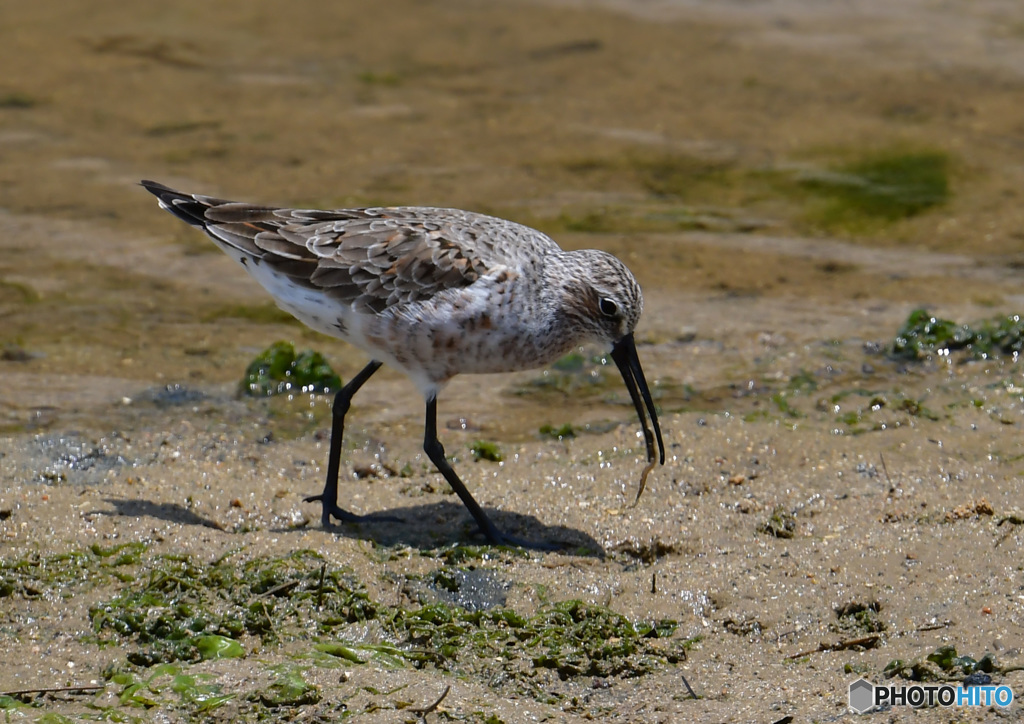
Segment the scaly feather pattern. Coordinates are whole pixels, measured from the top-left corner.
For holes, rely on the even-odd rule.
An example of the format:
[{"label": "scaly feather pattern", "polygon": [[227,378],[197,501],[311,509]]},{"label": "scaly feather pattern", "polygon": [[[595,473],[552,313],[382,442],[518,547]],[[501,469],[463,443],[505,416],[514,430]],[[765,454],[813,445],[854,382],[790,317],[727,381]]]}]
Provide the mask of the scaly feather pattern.
[{"label": "scaly feather pattern", "polygon": [[322,210],[276,208],[222,200],[208,196],[183,194],[148,180],[143,184],[160,199],[162,206],[190,224],[201,227],[218,242],[264,262],[303,286],[323,290],[330,299],[352,304],[356,311],[377,313],[395,305],[428,299],[445,289],[467,287],[494,267],[515,264],[524,249],[534,255],[538,249],[560,250],[550,238],[533,229],[498,218],[454,209],[423,207],[385,207],[326,211]]}]

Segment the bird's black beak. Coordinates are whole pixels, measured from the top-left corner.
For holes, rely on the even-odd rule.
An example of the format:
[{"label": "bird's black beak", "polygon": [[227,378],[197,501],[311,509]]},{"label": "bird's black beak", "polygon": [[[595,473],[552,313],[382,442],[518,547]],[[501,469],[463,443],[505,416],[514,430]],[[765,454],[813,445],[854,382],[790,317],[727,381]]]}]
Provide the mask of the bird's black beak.
[{"label": "bird's black beak", "polygon": [[[654,404],[636,350],[633,334],[629,333],[619,340],[612,348],[611,356],[621,373],[642,425],[647,450],[648,462],[642,473],[640,485],[634,506],[644,491],[647,476],[655,465],[655,451],[654,447],[655,437],[660,451],[660,464],[664,464],[665,460],[664,444]],[[645,404],[654,430],[653,434],[648,426],[644,408]]]}]

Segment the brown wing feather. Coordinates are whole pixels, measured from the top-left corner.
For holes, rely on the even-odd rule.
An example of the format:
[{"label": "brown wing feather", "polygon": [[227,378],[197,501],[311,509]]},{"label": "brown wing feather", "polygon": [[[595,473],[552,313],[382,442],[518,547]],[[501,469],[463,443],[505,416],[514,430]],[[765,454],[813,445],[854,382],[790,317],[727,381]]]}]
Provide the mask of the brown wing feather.
[{"label": "brown wing feather", "polygon": [[211,237],[267,264],[301,284],[324,290],[328,296],[355,304],[357,308],[377,312],[391,305],[427,299],[445,289],[466,287],[488,272],[488,267],[473,250],[479,235],[455,211],[383,208],[328,211],[274,208],[181,193],[147,180],[142,184],[159,198],[164,207],[187,222],[204,229]]}]

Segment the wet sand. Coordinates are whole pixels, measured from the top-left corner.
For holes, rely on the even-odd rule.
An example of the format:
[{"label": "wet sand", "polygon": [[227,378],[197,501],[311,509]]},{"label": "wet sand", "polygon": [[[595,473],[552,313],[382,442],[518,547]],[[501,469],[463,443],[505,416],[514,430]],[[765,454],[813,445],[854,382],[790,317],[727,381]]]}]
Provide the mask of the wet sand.
[{"label": "wet sand", "polygon": [[[639,352],[658,399],[669,455],[632,508],[644,451],[629,400],[616,376],[535,372],[455,380],[439,399],[442,440],[468,486],[504,529],[566,544],[567,552],[501,555],[474,564],[502,581],[509,606],[527,616],[547,602],[581,598],[637,620],[675,619],[674,641],[695,639],[684,660],[632,677],[551,679],[551,698],[514,694],[472,667],[306,669],[323,698],[271,716],[336,717],[340,701],[366,721],[416,720],[395,702],[432,702],[449,683],[442,713],[467,720],[756,721],[829,720],[846,714],[847,685],[861,675],[879,683],[889,661],[922,659],[943,644],[1009,666],[1022,664],[1021,368],[1015,360],[903,362],[884,354],[910,310],[922,306],[962,322],[1019,312],[1024,176],[1024,13],[1014,3],[863,5],[829,14],[802,3],[394,3],[379,13],[317,3],[176,4],[126,10],[120,2],[34,4],[0,25],[0,345],[0,556],[13,587],[0,600],[0,691],[104,683],[105,668],[124,664],[124,648],[97,646],[88,606],[115,596],[130,584],[70,582],[26,588],[15,561],[144,541],[149,555],[192,555],[209,561],[241,546],[246,560],[309,548],[362,581],[372,598],[390,606],[414,606],[404,583],[447,565],[436,550],[476,539],[469,519],[420,451],[422,403],[410,382],[385,370],[361,391],[350,414],[342,485],[355,511],[393,511],[406,522],[323,531],[315,507],[300,501],[322,486],[330,405],[322,399],[272,403],[237,399],[236,386],[247,361],[278,338],[319,349],[347,379],[366,362],[363,353],[283,319],[229,258],[159,209],[135,181],[147,177],[189,190],[251,201],[322,207],[380,203],[454,206],[492,212],[545,228],[566,248],[601,247],[624,258],[646,291]],[[816,227],[805,197],[781,190],[772,174],[813,171],[887,149],[938,149],[949,156],[950,198],[940,207],[866,231]],[[246,696],[266,685],[269,669],[300,658],[308,642],[296,640],[240,658],[191,664],[238,698],[209,717],[254,716]],[[90,702],[148,720],[185,720],[189,707],[121,708],[111,682],[105,694],[44,697],[43,710],[84,718]],[[875,606],[884,629],[861,647],[838,615],[850,603]],[[896,709],[874,718],[984,721],[992,710]],[[480,438],[498,443],[504,463],[474,462],[469,447]],[[563,442],[537,432],[567,422],[582,432]],[[791,538],[765,532],[781,510]],[[995,677],[1022,693],[1021,672]],[[702,698],[693,701],[680,685],[683,675]]]}]

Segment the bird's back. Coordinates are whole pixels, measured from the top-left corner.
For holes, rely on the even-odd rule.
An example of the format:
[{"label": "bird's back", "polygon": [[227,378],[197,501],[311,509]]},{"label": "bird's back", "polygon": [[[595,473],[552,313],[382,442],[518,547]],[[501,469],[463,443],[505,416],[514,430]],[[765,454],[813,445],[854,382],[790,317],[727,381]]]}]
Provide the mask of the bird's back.
[{"label": "bird's back", "polygon": [[468,286],[493,269],[504,267],[519,271],[535,267],[547,253],[561,251],[552,239],[535,229],[492,216],[454,209],[426,207],[384,207],[326,210],[269,207],[181,193],[149,180],[142,184],[159,198],[163,207],[191,225],[202,228],[223,249],[253,272],[245,258],[268,266],[302,286],[321,290],[330,298],[352,304],[356,310],[377,313],[399,303],[426,299],[448,288]]},{"label": "bird's back", "polygon": [[422,389],[435,388],[458,372],[497,372],[536,366],[547,361],[529,343],[544,331],[538,328],[540,313],[534,293],[548,255],[562,251],[549,237],[532,228],[492,216],[448,208],[418,207],[386,207],[328,210],[277,208],[182,193],[146,180],[142,184],[159,198],[161,206],[186,222],[205,231],[224,251],[237,260],[276,300],[278,305],[317,331],[348,340],[408,374]]}]

